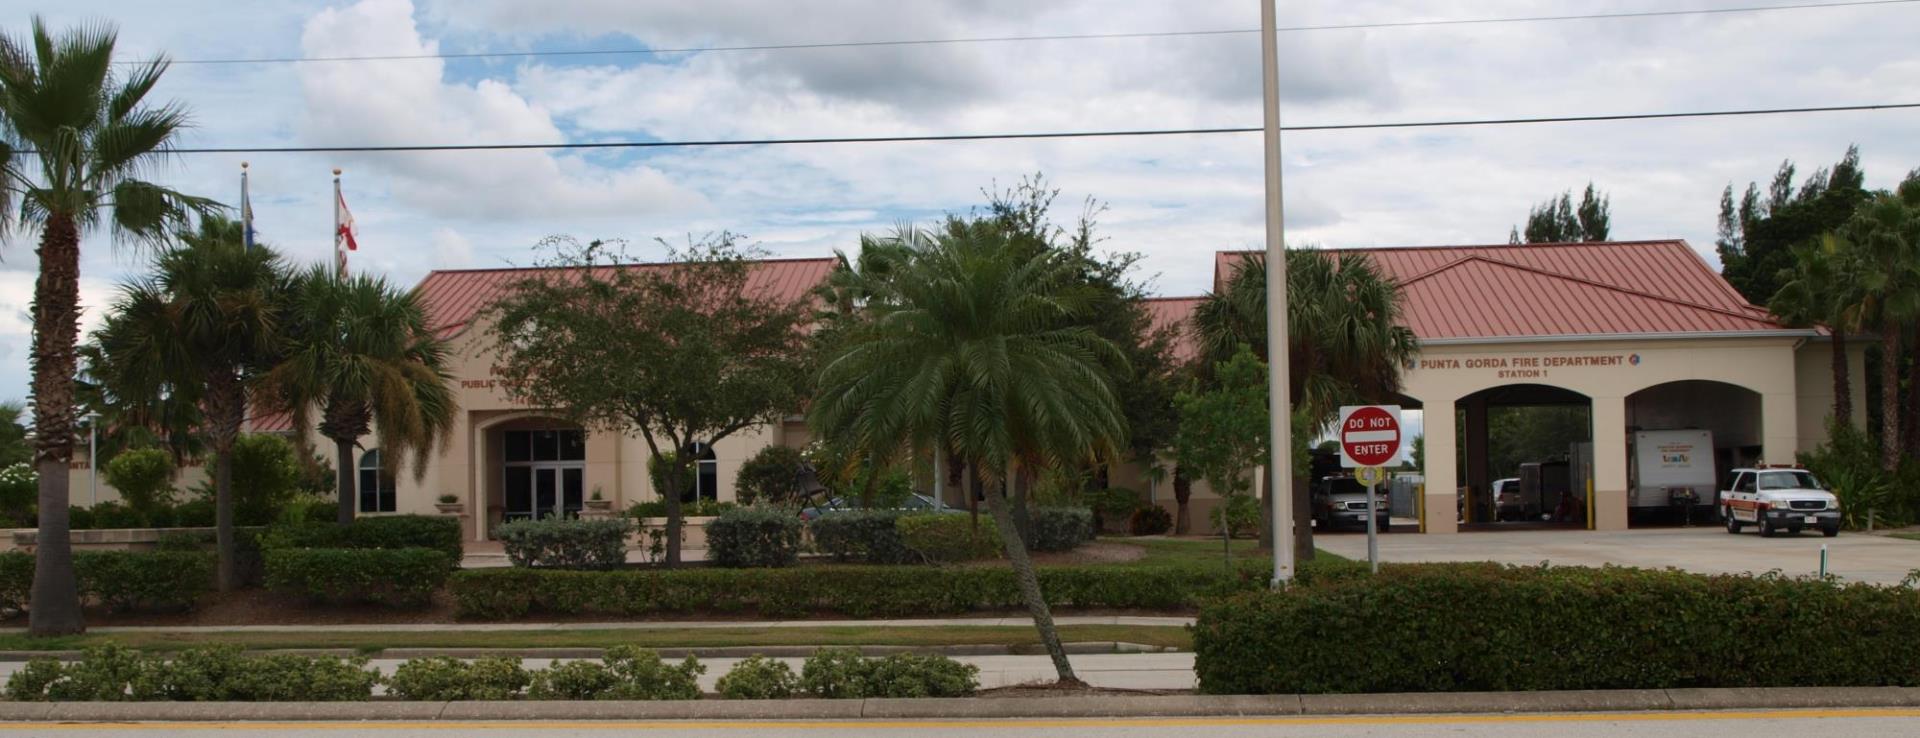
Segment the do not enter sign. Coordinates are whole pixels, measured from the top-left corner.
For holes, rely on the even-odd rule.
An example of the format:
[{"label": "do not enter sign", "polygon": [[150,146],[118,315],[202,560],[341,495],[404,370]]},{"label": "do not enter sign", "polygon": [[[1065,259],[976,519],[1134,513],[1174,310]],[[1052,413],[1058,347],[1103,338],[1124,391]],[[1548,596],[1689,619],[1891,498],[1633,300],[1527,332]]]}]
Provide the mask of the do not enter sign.
[{"label": "do not enter sign", "polygon": [[1342,466],[1348,468],[1386,466],[1396,460],[1402,447],[1402,435],[1400,429],[1400,408],[1396,406],[1343,406],[1340,410],[1338,426]]}]

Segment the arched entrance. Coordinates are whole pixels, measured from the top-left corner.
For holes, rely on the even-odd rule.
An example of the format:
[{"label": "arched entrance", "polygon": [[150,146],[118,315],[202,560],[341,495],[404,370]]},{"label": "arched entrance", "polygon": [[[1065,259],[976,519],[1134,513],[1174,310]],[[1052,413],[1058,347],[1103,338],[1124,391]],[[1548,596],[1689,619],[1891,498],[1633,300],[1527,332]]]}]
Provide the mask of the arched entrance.
[{"label": "arched entrance", "polygon": [[1630,526],[1712,524],[1715,500],[1730,469],[1760,463],[1764,444],[1762,395],[1746,387],[1712,380],[1680,380],[1648,386],[1625,398],[1625,432],[1628,440],[1628,518]]},{"label": "arched entrance", "polygon": [[1538,384],[1512,384],[1488,388],[1460,398],[1454,405],[1456,434],[1457,516],[1462,526],[1478,529],[1557,527],[1588,527],[1593,430],[1591,397],[1557,386]]},{"label": "arched entrance", "polygon": [[577,516],[585,503],[586,432],[578,425],[554,418],[530,416],[501,421],[484,429],[487,467],[485,480],[490,521],[508,521]]}]

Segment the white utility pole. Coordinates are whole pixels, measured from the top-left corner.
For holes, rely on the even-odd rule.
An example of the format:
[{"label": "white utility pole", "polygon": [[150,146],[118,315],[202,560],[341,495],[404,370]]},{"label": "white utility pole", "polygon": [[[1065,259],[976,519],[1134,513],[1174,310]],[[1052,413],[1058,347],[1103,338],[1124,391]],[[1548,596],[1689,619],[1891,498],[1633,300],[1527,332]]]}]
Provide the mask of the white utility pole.
[{"label": "white utility pole", "polygon": [[1295,567],[1293,541],[1290,415],[1286,273],[1287,269],[1284,230],[1276,25],[1275,0],[1261,0],[1261,36],[1264,96],[1264,154],[1265,160],[1267,304],[1267,357],[1270,373],[1270,467],[1264,471],[1270,476],[1269,494],[1274,531],[1272,587],[1279,588],[1292,580]]}]

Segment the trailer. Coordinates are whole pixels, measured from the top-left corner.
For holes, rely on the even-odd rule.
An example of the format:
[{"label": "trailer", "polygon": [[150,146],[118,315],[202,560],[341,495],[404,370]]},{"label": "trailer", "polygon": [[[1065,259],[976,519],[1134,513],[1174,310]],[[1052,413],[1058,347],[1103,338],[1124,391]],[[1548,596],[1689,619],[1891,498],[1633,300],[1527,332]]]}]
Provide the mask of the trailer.
[{"label": "trailer", "polygon": [[1655,509],[1690,512],[1695,508],[1711,508],[1716,504],[1718,477],[1715,464],[1715,450],[1712,432],[1699,429],[1639,430],[1633,433],[1629,472],[1629,508],[1643,513]]}]

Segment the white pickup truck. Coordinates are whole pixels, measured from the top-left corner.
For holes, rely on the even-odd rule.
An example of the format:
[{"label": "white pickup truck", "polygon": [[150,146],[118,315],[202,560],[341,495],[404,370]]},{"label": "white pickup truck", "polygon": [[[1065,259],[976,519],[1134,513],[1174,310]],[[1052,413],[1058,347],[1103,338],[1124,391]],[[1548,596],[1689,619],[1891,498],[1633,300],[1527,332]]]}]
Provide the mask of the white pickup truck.
[{"label": "white pickup truck", "polygon": [[1770,537],[1782,529],[1796,534],[1805,529],[1817,528],[1827,537],[1838,536],[1841,524],[1841,514],[1837,498],[1825,489],[1809,471],[1795,468],[1743,468],[1732,471],[1725,489],[1720,492],[1720,511],[1729,533],[1738,533],[1748,524],[1759,526],[1761,535]]}]

